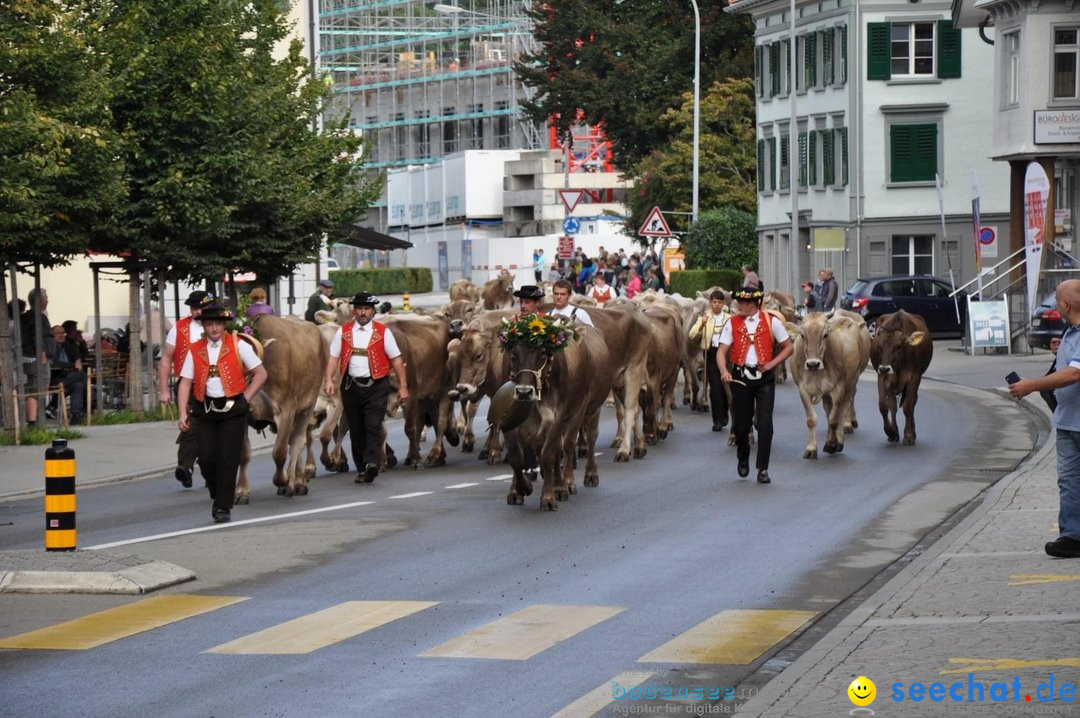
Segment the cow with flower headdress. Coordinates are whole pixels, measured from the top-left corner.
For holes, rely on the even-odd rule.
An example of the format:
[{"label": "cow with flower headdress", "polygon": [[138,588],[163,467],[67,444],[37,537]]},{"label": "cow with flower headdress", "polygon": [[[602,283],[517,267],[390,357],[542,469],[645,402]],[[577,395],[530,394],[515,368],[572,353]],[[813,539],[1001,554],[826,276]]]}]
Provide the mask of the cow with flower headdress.
[{"label": "cow with flower headdress", "polygon": [[608,367],[611,355],[599,331],[537,314],[528,314],[503,320],[498,335],[498,347],[508,358],[510,381],[504,391],[504,408],[496,419],[505,436],[508,458],[515,474],[507,498],[507,504],[521,504],[532,491],[531,481],[526,477],[526,448],[535,450],[543,483],[540,499],[540,509],[554,510],[576,490],[574,474],[574,450],[579,431],[584,428],[588,448],[584,478],[586,486],[597,486],[599,479],[594,454],[600,411],[611,388],[611,380],[605,372],[589,371],[590,367]]}]

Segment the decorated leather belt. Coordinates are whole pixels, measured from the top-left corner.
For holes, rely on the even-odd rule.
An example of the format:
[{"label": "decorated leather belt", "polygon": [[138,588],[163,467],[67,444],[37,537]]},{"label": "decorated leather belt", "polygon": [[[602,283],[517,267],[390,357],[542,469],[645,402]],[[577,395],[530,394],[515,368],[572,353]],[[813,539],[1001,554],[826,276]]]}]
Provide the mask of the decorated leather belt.
[{"label": "decorated leather belt", "polygon": [[733,365],[732,372],[733,376],[748,381],[758,381],[767,376],[770,371],[763,371],[758,365],[750,366],[745,366]]},{"label": "decorated leather belt", "polygon": [[220,378],[220,373],[218,367],[219,366],[215,364],[209,366],[209,370],[208,375],[209,378]]},{"label": "decorated leather belt", "polygon": [[383,379],[375,379],[370,376],[364,377],[360,377],[349,375],[345,378],[346,388],[353,387],[367,388],[382,380]]},{"label": "decorated leather belt", "polygon": [[357,347],[352,349],[352,356],[359,356],[368,357],[368,348],[363,348]]},{"label": "decorated leather belt", "polygon": [[226,413],[230,411],[234,408],[236,401],[241,395],[237,395],[233,397],[207,397],[204,401],[204,410],[208,413]]}]

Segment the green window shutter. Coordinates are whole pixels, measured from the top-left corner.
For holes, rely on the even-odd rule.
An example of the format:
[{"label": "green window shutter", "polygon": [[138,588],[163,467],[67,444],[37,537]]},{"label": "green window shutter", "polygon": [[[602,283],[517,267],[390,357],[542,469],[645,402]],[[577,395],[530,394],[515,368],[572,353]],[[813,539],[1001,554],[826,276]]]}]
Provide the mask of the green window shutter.
[{"label": "green window shutter", "polygon": [[915,153],[914,162],[915,172],[920,180],[933,181],[937,172],[937,134],[938,128],[937,124],[929,124],[915,126],[914,140],[915,144]]},{"label": "green window shutter", "polygon": [[816,33],[805,35],[806,61],[806,82],[807,90],[817,86],[816,42]]},{"label": "green window shutter", "polygon": [[808,186],[812,187],[817,185],[817,136],[818,132],[814,130],[810,130],[808,134]]},{"label": "green window shutter", "polygon": [[849,181],[848,154],[848,128],[845,127],[838,130],[840,136],[841,154],[841,186],[847,186]]},{"label": "green window shutter", "polygon": [[764,92],[763,81],[763,47],[759,45],[755,47],[755,74],[756,92],[758,97],[762,97]]},{"label": "green window shutter", "polygon": [[938,20],[937,25],[937,65],[938,77],[944,79],[961,78],[961,33],[959,29],[954,27],[950,20]]},{"label": "green window shutter", "polygon": [[937,170],[937,124],[926,124],[924,125],[894,125],[890,127],[891,149],[891,182],[933,181]]},{"label": "green window shutter", "polygon": [[822,32],[823,65],[822,80],[822,84],[827,87],[832,85],[835,79],[834,60],[834,31],[830,28]]},{"label": "green window shutter", "polygon": [[891,76],[891,22],[867,23],[868,37],[867,80],[889,80]]},{"label": "green window shutter", "polygon": [[789,141],[789,135],[785,134],[780,137],[780,189],[788,189],[790,186],[790,164]]},{"label": "green window shutter", "polygon": [[798,186],[803,187],[807,186],[806,177],[807,179],[807,132],[798,133],[798,160],[799,164],[798,171]]},{"label": "green window shutter", "polygon": [[768,139],[769,169],[769,173],[767,181],[769,191],[776,189],[776,173],[777,145],[775,136]]},{"label": "green window shutter", "polygon": [[770,72],[770,97],[780,95],[780,43],[776,42],[769,45],[769,54],[770,60],[769,64]]},{"label": "green window shutter", "polygon": [[840,28],[840,51],[839,80],[841,85],[846,85],[847,79],[847,51],[848,37],[847,26],[845,25]]},{"label": "green window shutter", "polygon": [[822,136],[823,144],[823,185],[830,186],[835,184],[835,161],[834,138],[833,130],[825,130]]},{"label": "green window shutter", "polygon": [[785,63],[786,73],[786,94],[790,94],[792,90],[792,79],[790,71],[791,45],[789,40],[783,40],[783,46],[785,49],[782,57]]},{"label": "green window shutter", "polygon": [[765,140],[760,138],[757,142],[757,192],[765,191]]}]

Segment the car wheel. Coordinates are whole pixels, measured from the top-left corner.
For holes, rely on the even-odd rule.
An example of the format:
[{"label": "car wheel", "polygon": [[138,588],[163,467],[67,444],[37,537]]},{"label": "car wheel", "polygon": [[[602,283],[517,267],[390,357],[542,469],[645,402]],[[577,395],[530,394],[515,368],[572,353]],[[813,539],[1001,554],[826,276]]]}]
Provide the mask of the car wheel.
[{"label": "car wheel", "polygon": [[872,339],[875,335],[877,330],[877,323],[878,317],[867,317],[866,322],[869,333]]}]

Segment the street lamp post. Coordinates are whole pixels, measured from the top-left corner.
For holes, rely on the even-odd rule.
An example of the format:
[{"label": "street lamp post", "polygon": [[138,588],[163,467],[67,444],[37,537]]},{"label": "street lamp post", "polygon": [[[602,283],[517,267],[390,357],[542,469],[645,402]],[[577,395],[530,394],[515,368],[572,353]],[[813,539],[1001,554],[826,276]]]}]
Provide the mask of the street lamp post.
[{"label": "street lamp post", "polygon": [[693,159],[692,182],[692,223],[697,223],[699,216],[699,151],[700,117],[700,16],[697,0],[691,0],[695,19],[695,52],[693,102]]}]

